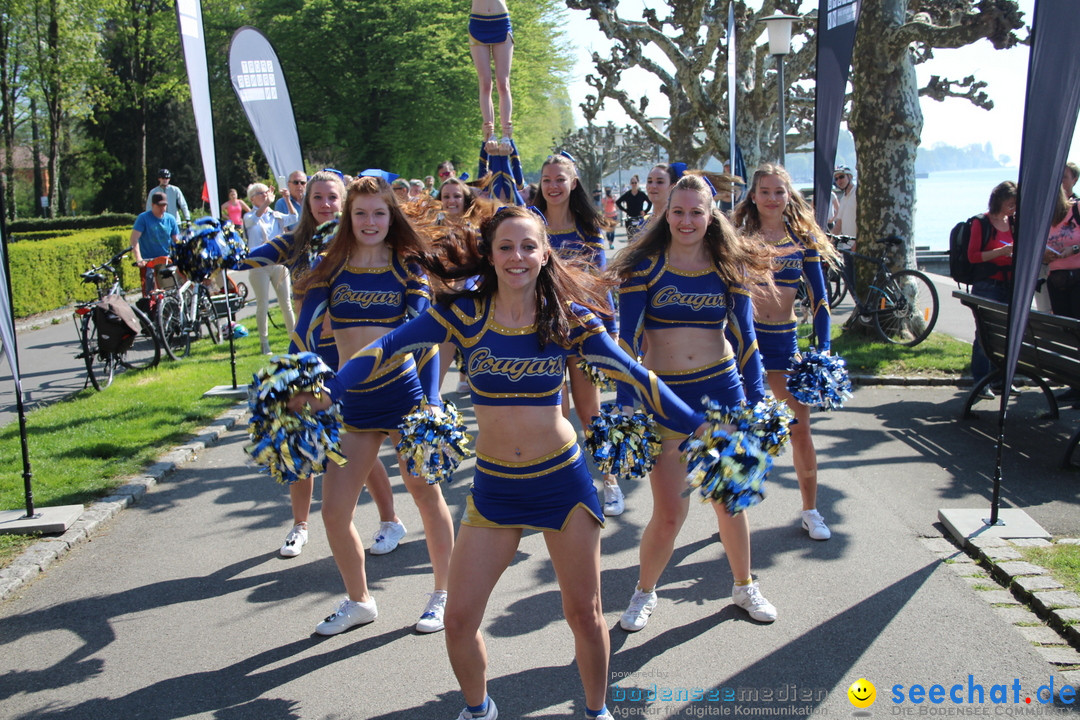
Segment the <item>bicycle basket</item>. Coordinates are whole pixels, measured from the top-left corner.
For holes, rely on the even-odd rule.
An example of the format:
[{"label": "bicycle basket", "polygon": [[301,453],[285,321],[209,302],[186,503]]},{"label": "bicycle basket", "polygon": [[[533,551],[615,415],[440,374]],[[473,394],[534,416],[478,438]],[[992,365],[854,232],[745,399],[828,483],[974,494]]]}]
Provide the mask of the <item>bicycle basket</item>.
[{"label": "bicycle basket", "polygon": [[104,353],[123,353],[132,346],[141,328],[139,321],[131,307],[119,296],[107,296],[95,306],[93,320],[97,329],[98,351]]}]

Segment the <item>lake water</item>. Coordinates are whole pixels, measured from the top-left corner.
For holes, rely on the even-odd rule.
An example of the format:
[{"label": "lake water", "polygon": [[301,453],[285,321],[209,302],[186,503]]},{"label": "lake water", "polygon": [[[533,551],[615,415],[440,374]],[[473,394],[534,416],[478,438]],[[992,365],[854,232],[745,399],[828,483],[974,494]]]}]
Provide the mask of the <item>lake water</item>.
[{"label": "lake water", "polygon": [[1005,180],[1018,181],[1018,167],[1005,167],[989,169],[935,172],[916,180],[916,206],[914,210],[914,233],[916,246],[927,246],[933,250],[947,251],[950,231],[955,224],[973,215],[986,211],[990,194],[994,186]]}]

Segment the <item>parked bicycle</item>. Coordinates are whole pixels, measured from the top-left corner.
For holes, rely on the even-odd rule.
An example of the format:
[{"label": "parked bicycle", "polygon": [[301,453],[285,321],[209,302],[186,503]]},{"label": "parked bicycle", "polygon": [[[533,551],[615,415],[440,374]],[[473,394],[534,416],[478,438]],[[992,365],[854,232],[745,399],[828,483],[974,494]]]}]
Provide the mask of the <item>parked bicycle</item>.
[{"label": "parked bicycle", "polygon": [[166,354],[175,361],[189,354],[192,340],[201,338],[204,330],[215,345],[221,341],[218,314],[209,290],[205,285],[194,283],[182,275],[167,257],[160,257],[146,262],[147,273],[146,286],[148,290],[149,305]]},{"label": "parked bicycle", "polygon": [[[841,254],[875,265],[877,269],[873,279],[862,296],[851,293],[859,317],[868,321],[872,320],[876,331],[884,342],[912,347],[917,345],[929,336],[936,324],[939,314],[939,301],[936,288],[931,280],[922,272],[912,269],[902,269],[892,273],[884,260],[844,249],[843,245],[853,239],[847,236],[830,236],[837,244]],[[903,240],[895,235],[876,240],[877,244],[892,246],[903,245]]]},{"label": "parked bicycle", "polygon": [[125,302],[120,280],[119,263],[130,250],[124,250],[102,264],[82,273],[82,282],[96,286],[97,299],[78,304],[74,310],[75,322],[81,350],[77,357],[85,361],[88,383],[98,390],[103,390],[111,384],[115,373],[124,370],[138,370],[156,365],[160,359],[161,346],[155,327],[145,312]]}]

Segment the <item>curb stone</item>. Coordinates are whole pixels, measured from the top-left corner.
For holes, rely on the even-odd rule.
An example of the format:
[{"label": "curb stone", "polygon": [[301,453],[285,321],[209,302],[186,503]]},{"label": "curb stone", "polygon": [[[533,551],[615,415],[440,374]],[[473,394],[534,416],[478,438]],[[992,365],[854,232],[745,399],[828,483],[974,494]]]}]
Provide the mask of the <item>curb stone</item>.
[{"label": "curb stone", "polygon": [[205,427],[197,429],[190,440],[184,444],[170,449],[158,457],[156,461],[126,483],[114,489],[111,494],[96,501],[85,508],[83,514],[60,536],[47,538],[28,547],[6,567],[0,569],[0,601],[5,600],[35,578],[75,546],[88,541],[110,520],[123,509],[138,502],[146,492],[179,467],[195,459],[201,451],[217,442],[224,433],[239,424],[247,413],[247,403],[243,401],[225,411]]},{"label": "curb stone", "polygon": [[[1060,672],[1065,681],[1080,680],[1080,595],[1067,591],[1040,566],[1010,558],[1020,554],[1010,548],[1031,547],[1045,547],[1055,544],[1044,540],[977,538],[967,541],[961,551],[951,538],[919,538],[925,547],[955,572],[972,588],[996,582],[1004,589],[973,590],[991,604],[996,614],[1010,624],[1035,646],[1040,655],[1052,666],[1076,668]],[[1080,539],[1062,538],[1057,543],[1071,545],[1080,544]]]}]

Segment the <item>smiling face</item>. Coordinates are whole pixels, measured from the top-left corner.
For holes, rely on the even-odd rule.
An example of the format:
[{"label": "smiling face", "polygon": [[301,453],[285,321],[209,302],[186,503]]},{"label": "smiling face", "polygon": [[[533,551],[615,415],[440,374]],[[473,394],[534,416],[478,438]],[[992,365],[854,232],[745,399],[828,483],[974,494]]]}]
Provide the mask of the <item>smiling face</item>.
[{"label": "smiling face", "polygon": [[864,709],[872,705],[876,699],[876,689],[874,685],[864,678],[860,678],[851,685],[848,690],[848,697],[853,706],[857,708]]},{"label": "smiling face", "polygon": [[565,205],[569,202],[570,194],[578,182],[573,172],[561,163],[550,163],[543,165],[540,184],[542,195],[549,206]]},{"label": "smiling face", "polygon": [[357,243],[363,246],[374,246],[383,243],[386,239],[391,223],[390,209],[384,199],[378,195],[357,195],[351,204],[350,213],[350,220]]},{"label": "smiling face", "polygon": [[762,220],[776,220],[781,218],[790,200],[786,184],[779,175],[761,175],[751,196],[757,208]]},{"label": "smiling face", "polygon": [[527,290],[534,289],[542,266],[547,263],[550,252],[546,239],[546,232],[537,219],[521,217],[514,217],[502,221],[496,229],[491,246],[491,261],[495,270],[500,290]]},{"label": "smiling face", "polygon": [[444,211],[449,215],[454,217],[461,216],[464,211],[464,192],[461,186],[455,183],[447,183],[440,189],[440,199],[443,205]]},{"label": "smiling face", "polygon": [[314,181],[308,189],[308,206],[318,225],[337,218],[341,211],[342,199],[338,184],[327,181]]},{"label": "smiling face", "polygon": [[704,194],[692,189],[680,189],[671,193],[666,212],[666,218],[671,231],[673,245],[687,247],[699,245],[703,242],[711,217],[710,201]]},{"label": "smiling face", "polygon": [[651,203],[663,207],[667,201],[671,188],[670,176],[666,168],[652,168],[646,179],[646,194]]}]

